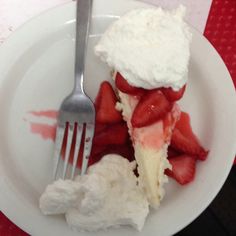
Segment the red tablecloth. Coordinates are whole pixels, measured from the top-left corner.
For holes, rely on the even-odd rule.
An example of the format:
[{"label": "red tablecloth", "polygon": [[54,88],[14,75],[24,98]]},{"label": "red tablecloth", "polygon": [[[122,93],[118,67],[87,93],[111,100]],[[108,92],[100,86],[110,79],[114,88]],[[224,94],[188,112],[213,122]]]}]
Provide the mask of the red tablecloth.
[{"label": "red tablecloth", "polygon": [[[229,70],[229,71],[234,82],[234,86],[236,87],[236,0],[213,0],[205,31],[204,35],[205,35],[214,46],[222,57]],[[25,236],[29,234],[24,233],[21,229],[16,226],[1,213],[0,214],[0,236]]]},{"label": "red tablecloth", "polygon": [[213,0],[204,34],[209,40],[217,50],[223,59],[229,71],[234,82],[234,86],[236,87],[236,0]]}]

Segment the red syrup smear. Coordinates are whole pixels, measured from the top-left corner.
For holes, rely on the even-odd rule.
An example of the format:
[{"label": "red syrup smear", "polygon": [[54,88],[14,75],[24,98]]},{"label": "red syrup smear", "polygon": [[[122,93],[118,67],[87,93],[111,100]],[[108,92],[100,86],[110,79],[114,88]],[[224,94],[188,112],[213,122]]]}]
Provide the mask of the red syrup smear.
[{"label": "red syrup smear", "polygon": [[[50,140],[55,141],[56,131],[56,123],[52,125],[42,123],[38,122],[29,122],[30,124],[30,129],[31,133],[40,135],[44,140]],[[54,110],[44,110],[40,111],[29,111],[29,114],[40,118],[41,117],[45,117],[51,119],[56,120],[56,119],[58,115],[58,111]],[[26,121],[28,120],[24,118],[25,122]]]},{"label": "red syrup smear", "polygon": [[57,119],[58,115],[58,111],[54,110],[44,110],[42,111],[30,111],[29,113],[35,116],[40,117],[45,117],[55,119]]},{"label": "red syrup smear", "polygon": [[30,122],[30,127],[31,133],[40,135],[44,140],[49,140],[47,139],[54,141],[55,141],[56,131],[56,124],[52,125],[45,124],[39,123]]}]

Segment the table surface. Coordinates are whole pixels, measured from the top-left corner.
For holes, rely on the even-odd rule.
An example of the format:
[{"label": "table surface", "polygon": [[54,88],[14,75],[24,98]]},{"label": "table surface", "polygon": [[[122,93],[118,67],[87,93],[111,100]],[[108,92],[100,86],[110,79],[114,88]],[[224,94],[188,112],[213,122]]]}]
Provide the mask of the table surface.
[{"label": "table surface", "polygon": [[[210,205],[196,220],[176,235],[178,236],[213,235],[221,236],[232,235],[236,235],[236,166],[233,166],[229,176],[220,192]],[[235,88],[236,86],[236,0],[213,0],[211,7],[204,34],[219,52],[228,68],[233,80]],[[42,8],[37,10],[38,12],[46,7],[51,7],[58,3],[70,2],[72,0],[52,0],[48,1],[34,0],[21,1],[17,0],[1,0],[0,6],[0,31],[4,32],[4,34],[0,34],[0,44],[15,28],[8,25],[8,26],[2,24],[2,19],[8,20],[12,22],[12,19],[6,19],[6,14],[4,4],[14,4],[15,9],[19,9],[19,7],[24,7],[24,2],[28,2],[41,3]],[[15,225],[0,212],[0,236],[25,236],[28,235]],[[199,0],[191,2],[198,2],[198,7],[202,8],[201,15],[205,15],[200,18],[199,14],[189,17],[193,24],[198,24],[198,29],[203,32],[205,25],[204,19],[206,18],[206,14],[208,14],[209,0]],[[29,16],[33,16],[33,12],[35,8],[28,9]],[[17,27],[23,19],[18,18],[15,27]],[[162,0],[145,0],[151,2],[165,2]],[[174,4],[178,3],[178,0],[172,0]],[[189,4],[189,0],[181,0]],[[17,6],[13,3],[18,2]],[[1,13],[5,12],[5,15]]]}]

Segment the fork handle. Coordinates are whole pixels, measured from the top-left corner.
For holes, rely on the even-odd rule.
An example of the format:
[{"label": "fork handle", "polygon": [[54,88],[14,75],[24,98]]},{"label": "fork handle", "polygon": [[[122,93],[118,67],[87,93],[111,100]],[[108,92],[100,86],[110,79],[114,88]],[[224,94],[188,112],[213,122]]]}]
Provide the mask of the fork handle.
[{"label": "fork handle", "polygon": [[75,81],[74,92],[79,92],[84,93],[83,84],[84,73],[85,67],[86,51],[88,39],[90,22],[92,9],[92,4],[93,0],[77,0],[76,13],[76,27],[75,48]]}]

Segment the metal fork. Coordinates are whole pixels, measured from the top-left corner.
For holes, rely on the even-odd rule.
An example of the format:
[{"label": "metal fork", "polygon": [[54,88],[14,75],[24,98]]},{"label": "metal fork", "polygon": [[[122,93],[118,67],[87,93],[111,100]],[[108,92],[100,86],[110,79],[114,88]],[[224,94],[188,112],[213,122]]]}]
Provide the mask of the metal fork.
[{"label": "metal fork", "polygon": [[[75,59],[75,82],[73,92],[67,97],[66,97],[62,103],[59,111],[57,128],[56,133],[56,137],[54,159],[54,163],[53,176],[55,180],[58,176],[63,179],[67,176],[69,159],[71,151],[72,141],[75,137],[76,138],[74,151],[72,168],[70,178],[73,179],[75,175],[75,172],[78,159],[79,151],[82,142],[84,142],[83,157],[82,166],[80,174],[82,175],[86,173],[89,157],[91,151],[94,132],[95,118],[95,110],[94,105],[90,98],[85,93],[83,87],[83,83],[85,63],[85,57],[89,31],[89,27],[91,16],[92,0],[77,0],[76,21]],[[59,173],[59,165],[61,157],[62,147],[65,138],[66,140],[64,163],[61,176]],[[85,139],[81,140],[84,132]]]}]

